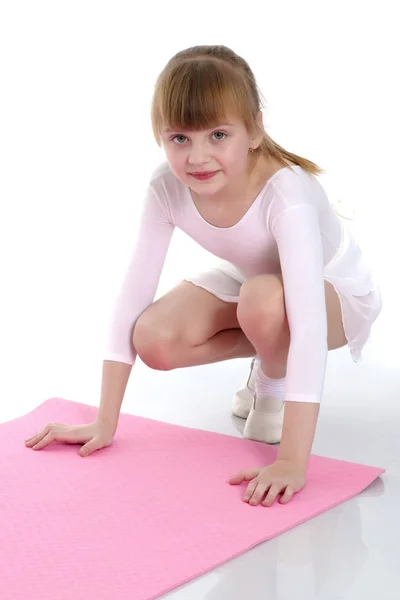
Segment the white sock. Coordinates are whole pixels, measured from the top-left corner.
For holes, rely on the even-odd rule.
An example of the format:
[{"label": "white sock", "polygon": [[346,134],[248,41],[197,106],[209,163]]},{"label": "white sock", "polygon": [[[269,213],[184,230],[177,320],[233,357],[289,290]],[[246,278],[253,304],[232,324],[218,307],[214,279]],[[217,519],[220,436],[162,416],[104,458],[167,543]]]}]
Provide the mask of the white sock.
[{"label": "white sock", "polygon": [[280,410],[283,401],[284,403],[286,381],[286,377],[279,379],[274,379],[265,375],[260,366],[258,370],[255,382],[256,404],[255,409],[264,412]]}]

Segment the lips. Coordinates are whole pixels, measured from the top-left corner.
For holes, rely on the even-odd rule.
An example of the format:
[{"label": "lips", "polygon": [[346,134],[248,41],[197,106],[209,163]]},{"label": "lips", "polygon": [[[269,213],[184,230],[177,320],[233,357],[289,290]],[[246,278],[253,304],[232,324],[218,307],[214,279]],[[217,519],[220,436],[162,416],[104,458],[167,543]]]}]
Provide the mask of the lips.
[{"label": "lips", "polygon": [[217,171],[207,171],[203,172],[194,172],[190,174],[195,175],[200,175],[198,176],[205,175],[209,175],[214,173]]},{"label": "lips", "polygon": [[204,179],[208,179],[214,176],[219,171],[214,171],[212,172],[206,172],[190,173],[190,175],[200,180]]}]

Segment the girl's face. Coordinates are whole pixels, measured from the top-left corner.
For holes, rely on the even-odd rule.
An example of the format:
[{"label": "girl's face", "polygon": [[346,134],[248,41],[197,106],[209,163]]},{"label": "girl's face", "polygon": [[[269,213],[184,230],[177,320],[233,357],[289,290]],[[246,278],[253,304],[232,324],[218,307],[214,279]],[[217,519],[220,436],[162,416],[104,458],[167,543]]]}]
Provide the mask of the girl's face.
[{"label": "girl's face", "polygon": [[[179,180],[200,195],[213,195],[219,192],[228,184],[242,181],[248,171],[248,164],[249,148],[255,146],[254,139],[250,136],[242,122],[237,118],[229,118],[227,123],[219,123],[216,128],[198,131],[176,130],[162,130],[162,140],[168,162],[172,171]],[[195,174],[214,173],[210,178],[196,178]]]}]

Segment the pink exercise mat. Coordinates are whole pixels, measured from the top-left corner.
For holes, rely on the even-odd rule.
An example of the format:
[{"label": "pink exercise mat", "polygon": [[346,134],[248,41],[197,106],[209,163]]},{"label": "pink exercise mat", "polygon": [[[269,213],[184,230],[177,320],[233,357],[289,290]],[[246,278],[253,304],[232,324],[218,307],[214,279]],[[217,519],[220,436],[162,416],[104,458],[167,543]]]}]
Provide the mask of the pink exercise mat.
[{"label": "pink exercise mat", "polygon": [[113,445],[85,458],[78,455],[79,446],[54,443],[38,452],[25,447],[24,442],[50,421],[72,424],[91,422],[95,417],[98,408],[53,397],[28,414],[0,425],[0,597],[15,600],[142,600],[154,599],[203,574],[273,537],[356,495],[383,473],[383,469],[312,456],[309,468],[307,486],[286,505],[275,504],[271,507],[251,506],[241,500],[246,485],[232,486],[227,483],[228,478],[241,469],[267,465],[275,459],[278,448],[231,436],[187,428],[122,413]]}]

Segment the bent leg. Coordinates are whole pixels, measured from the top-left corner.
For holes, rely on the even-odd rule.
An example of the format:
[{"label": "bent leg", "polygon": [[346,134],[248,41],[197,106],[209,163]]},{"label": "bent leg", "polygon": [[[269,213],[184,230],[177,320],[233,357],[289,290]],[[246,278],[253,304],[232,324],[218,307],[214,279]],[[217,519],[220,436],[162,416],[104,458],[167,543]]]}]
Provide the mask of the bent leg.
[{"label": "bent leg", "polygon": [[151,368],[163,370],[206,364],[237,358],[244,358],[254,356],[256,351],[241,329],[237,319],[237,304],[223,301],[204,289],[189,282],[183,281],[143,312],[136,323],[133,334],[133,344],[141,360]]},{"label": "bent leg", "polygon": [[[241,288],[238,310],[238,322],[244,332],[255,348],[262,361],[262,370],[269,377],[279,379],[285,377],[287,360],[290,343],[290,331],[285,308],[283,283],[280,275],[260,275],[247,280]],[[327,339],[329,351],[340,348],[347,344],[347,341],[343,327],[340,300],[334,288],[329,282],[325,281],[326,310],[328,330]]]}]

